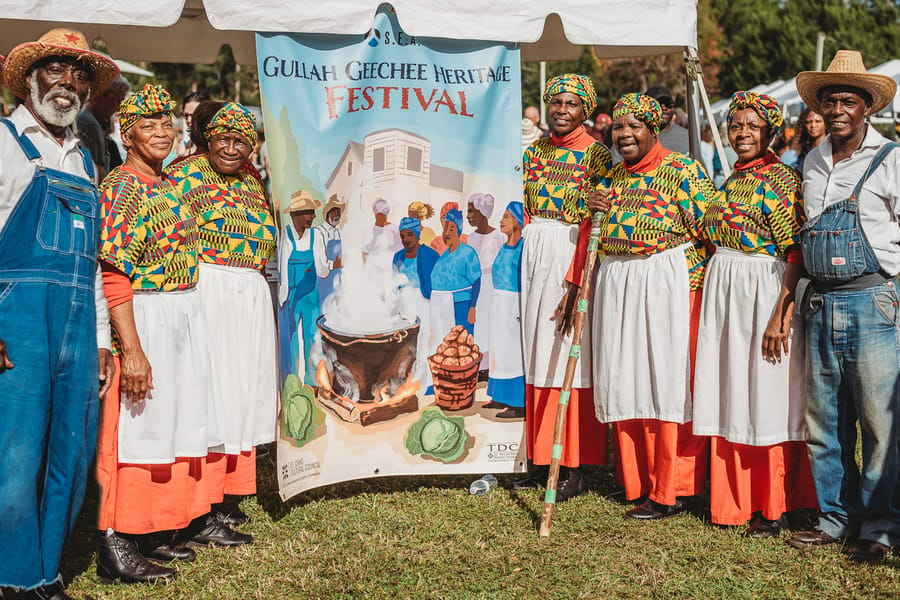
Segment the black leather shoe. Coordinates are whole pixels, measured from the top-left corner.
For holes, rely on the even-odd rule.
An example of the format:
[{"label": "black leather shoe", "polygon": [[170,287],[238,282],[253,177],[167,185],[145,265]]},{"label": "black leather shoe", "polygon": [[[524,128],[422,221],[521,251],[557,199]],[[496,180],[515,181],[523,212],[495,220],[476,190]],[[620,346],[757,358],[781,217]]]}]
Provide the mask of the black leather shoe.
[{"label": "black leather shoe", "polygon": [[110,535],[103,534],[100,538],[97,560],[97,574],[101,579],[111,581],[120,580],[124,583],[159,583],[166,584],[175,580],[177,574],[174,569],[161,566],[149,561],[142,555],[133,541],[116,534]]},{"label": "black leather shoe", "polygon": [[250,520],[249,516],[238,508],[218,510],[214,513],[215,517],[219,522],[227,527],[231,528],[248,523]]},{"label": "black leather shoe", "polygon": [[625,513],[625,517],[640,520],[655,520],[669,517],[680,513],[685,510],[683,503],[677,499],[675,505],[664,505],[648,499],[648,500]]},{"label": "black leather shoe", "polygon": [[205,526],[191,539],[191,543],[202,545],[227,546],[235,546],[248,544],[252,544],[253,540],[252,536],[235,531],[220,522],[214,515],[211,514],[206,516]]},{"label": "black leather shoe", "polygon": [[182,545],[168,544],[158,545],[146,554],[147,558],[164,562],[169,562],[177,560],[184,562],[193,562],[196,558],[196,553],[192,549]]},{"label": "black leather shoe", "polygon": [[776,520],[766,519],[760,515],[755,519],[751,521],[751,523],[742,536],[752,538],[776,538],[780,536],[781,530],[787,526],[787,520],[784,514]]},{"label": "black leather shoe", "polygon": [[521,419],[525,417],[525,412],[524,408],[516,407],[507,407],[506,409],[499,412],[495,415],[496,418],[503,419]]},{"label": "black leather shoe", "polygon": [[795,548],[801,549],[813,546],[818,546],[827,545],[839,542],[840,538],[835,538],[817,529],[800,531],[793,534],[785,543]]},{"label": "black leather shoe", "polygon": [[562,503],[576,496],[583,494],[586,490],[586,486],[580,469],[575,468],[566,470],[565,478],[559,482],[557,488],[556,503]]},{"label": "black leather shoe", "polygon": [[65,591],[61,582],[57,581],[55,583],[39,587],[32,590],[21,592],[18,598],[25,600],[74,600]]},{"label": "black leather shoe", "polygon": [[489,409],[502,409],[507,408],[507,405],[492,400],[482,405],[482,408]]},{"label": "black leather shoe", "polygon": [[851,561],[859,563],[874,563],[884,561],[887,557],[891,550],[889,546],[872,540],[860,539],[845,547],[842,551]]}]

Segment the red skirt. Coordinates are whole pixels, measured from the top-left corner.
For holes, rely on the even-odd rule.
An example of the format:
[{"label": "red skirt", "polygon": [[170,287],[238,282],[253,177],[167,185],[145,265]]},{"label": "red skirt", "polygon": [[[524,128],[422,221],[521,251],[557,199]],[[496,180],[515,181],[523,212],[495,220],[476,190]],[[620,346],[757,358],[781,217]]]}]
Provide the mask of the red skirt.
[{"label": "red skirt", "polygon": [[[577,467],[582,464],[603,465],[608,464],[608,426],[598,421],[595,414],[592,390],[588,388],[576,388],[571,391],[563,439],[563,450],[561,464],[568,467]],[[528,458],[536,465],[545,465],[550,464],[551,458],[556,416],[559,404],[560,388],[546,388],[526,385],[525,407],[526,411],[526,434]]]},{"label": "red skirt", "polygon": [[817,508],[817,499],[808,458],[806,443],[801,441],[785,442],[769,446],[754,446],[732,443],[720,437],[713,437],[711,443],[710,494],[711,522],[722,525],[741,525],[750,520],[753,513],[760,512],[765,519],[775,520],[791,509]]},{"label": "red skirt", "polygon": [[108,394],[101,403],[101,410],[96,474],[100,490],[98,525],[99,530],[112,529],[120,533],[141,534],[184,528],[194,519],[210,512],[210,492],[205,471],[205,458],[177,458],[173,464],[119,464],[117,447],[120,402],[119,379],[120,361],[116,356],[116,372]]},{"label": "red skirt", "polygon": [[242,496],[256,494],[256,453],[255,449],[235,455],[210,452],[206,458],[205,476],[208,480],[208,485],[210,493],[210,503],[215,504],[222,502],[225,494]]}]

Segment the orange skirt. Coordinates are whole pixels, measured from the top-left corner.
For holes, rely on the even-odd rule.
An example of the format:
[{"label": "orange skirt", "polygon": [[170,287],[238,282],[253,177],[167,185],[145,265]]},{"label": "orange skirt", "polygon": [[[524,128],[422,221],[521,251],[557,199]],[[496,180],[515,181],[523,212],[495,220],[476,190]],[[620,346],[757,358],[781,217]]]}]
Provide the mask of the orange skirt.
[{"label": "orange skirt", "polygon": [[720,437],[713,437],[711,443],[710,492],[711,516],[712,522],[721,525],[741,525],[751,519],[753,513],[760,512],[765,519],[775,520],[791,509],[817,508],[817,499],[805,442],[795,441],[766,446],[754,446],[732,443]]},{"label": "orange skirt", "polygon": [[[607,452],[608,442],[608,426],[598,421],[595,414],[592,390],[588,388],[574,388],[571,392],[563,440],[563,450],[561,465],[569,467],[577,467],[582,464],[603,465],[608,464]],[[556,416],[559,404],[560,388],[546,388],[526,385],[525,405],[526,409],[526,434],[528,458],[536,465],[545,465],[550,464],[551,458]]]},{"label": "orange skirt", "polygon": [[206,458],[206,465],[204,477],[208,480],[211,504],[217,504],[223,502],[225,494],[242,496],[256,494],[256,448],[236,455],[210,452]]},{"label": "orange skirt", "polygon": [[100,530],[112,529],[120,533],[141,534],[184,528],[194,519],[210,512],[210,493],[205,472],[205,458],[177,458],[173,464],[119,464],[117,446],[120,403],[119,380],[120,360],[116,357],[116,372],[109,392],[102,402],[98,440],[97,466],[96,470],[100,493],[98,524]]},{"label": "orange skirt", "polygon": [[614,423],[616,458],[615,464],[617,480],[624,486],[627,500],[632,500],[645,496],[658,503],[671,506],[679,496],[692,496],[703,492],[708,466],[709,438],[692,435],[692,422],[681,424],[649,419],[634,419]]},{"label": "orange skirt", "polygon": [[[691,422],[681,424],[650,419],[633,419],[613,423],[616,459],[615,464],[617,480],[624,486],[627,500],[632,500],[645,496],[658,503],[669,506],[674,505],[678,496],[692,496],[703,492],[708,468],[709,444],[707,437],[694,436]],[[702,294],[701,290],[690,292],[690,337],[689,341],[690,371],[690,387],[693,391],[693,378]]]}]

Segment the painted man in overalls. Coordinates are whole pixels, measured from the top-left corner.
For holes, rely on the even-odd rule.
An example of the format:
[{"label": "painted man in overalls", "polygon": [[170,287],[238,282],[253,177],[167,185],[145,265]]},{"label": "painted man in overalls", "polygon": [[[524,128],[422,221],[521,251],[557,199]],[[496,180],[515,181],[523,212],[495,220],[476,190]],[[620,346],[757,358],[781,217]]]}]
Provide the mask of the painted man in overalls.
[{"label": "painted man in overalls", "polygon": [[56,28],[35,41],[14,48],[4,63],[6,85],[25,102],[7,119],[0,123],[0,340],[0,505],[0,549],[0,584],[2,597],[67,599],[58,573],[64,539],[74,524],[82,502],[88,468],[95,452],[98,400],[112,378],[108,314],[97,267],[99,211],[91,158],[70,127],[90,93],[98,93],[120,73],[110,59],[90,51],[82,33]]},{"label": "painted man in overalls", "polygon": [[[882,561],[892,546],[900,545],[900,497],[897,487],[900,464],[900,300],[896,278],[900,268],[900,149],[865,122],[867,117],[878,112],[893,99],[897,86],[890,77],[866,73],[860,53],[840,50],[826,71],[799,73],[796,85],[808,107],[823,115],[829,134],[805,159],[803,193],[808,221],[801,233],[803,260],[811,282],[805,293],[796,292],[807,334],[807,399],[808,449],[820,509],[817,529],[795,533],[787,542],[796,548],[844,542],[843,551],[854,562]],[[862,469],[855,460],[857,420],[861,431]]]},{"label": "painted man in overalls", "polygon": [[312,227],[316,210],[321,208],[321,202],[313,197],[309,191],[302,190],[292,194],[288,211],[291,220],[285,225],[279,252],[279,327],[282,383],[287,374],[294,373],[302,377],[305,383],[316,387],[315,366],[310,356],[317,334],[316,321],[321,314],[317,289],[316,253],[324,254],[324,247]]}]

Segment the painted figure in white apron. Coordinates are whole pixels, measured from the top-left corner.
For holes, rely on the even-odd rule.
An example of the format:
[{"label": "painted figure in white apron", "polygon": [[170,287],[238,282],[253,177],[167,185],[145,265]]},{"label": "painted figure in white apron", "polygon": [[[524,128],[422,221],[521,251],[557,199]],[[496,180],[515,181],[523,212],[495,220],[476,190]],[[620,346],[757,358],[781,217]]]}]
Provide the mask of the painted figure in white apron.
[{"label": "painted figure in white apron", "polygon": [[476,308],[480,317],[475,324],[474,333],[475,342],[479,345],[483,353],[480,369],[485,372],[488,368],[490,353],[490,305],[493,295],[491,271],[494,260],[500,248],[506,242],[506,236],[500,231],[490,226],[489,219],[493,211],[494,199],[491,194],[475,193],[470,196],[466,215],[468,222],[475,230],[469,234],[467,242],[477,253],[482,269],[482,277],[481,290]]},{"label": "painted figure in white apron", "polygon": [[494,416],[504,419],[520,419],[525,417],[525,385],[520,308],[522,237],[522,228],[524,224],[524,208],[521,202],[509,202],[500,222],[500,230],[506,237],[506,242],[499,250],[492,266],[493,287],[490,308],[490,352],[489,375],[487,392],[491,399],[484,407],[503,409]]}]

